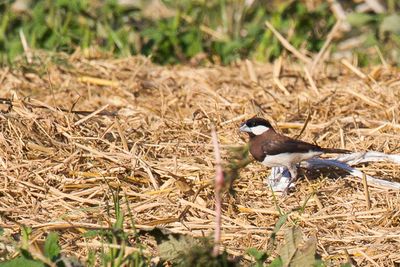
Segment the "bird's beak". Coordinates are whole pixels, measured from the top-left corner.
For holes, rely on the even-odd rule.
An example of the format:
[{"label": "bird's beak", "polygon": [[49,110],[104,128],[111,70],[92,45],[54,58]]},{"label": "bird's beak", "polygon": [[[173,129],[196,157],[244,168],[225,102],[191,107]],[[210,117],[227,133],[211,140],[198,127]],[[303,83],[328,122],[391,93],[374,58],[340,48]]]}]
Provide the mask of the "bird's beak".
[{"label": "bird's beak", "polygon": [[248,127],[244,122],[239,129],[241,132],[247,132],[251,133],[252,132],[250,128],[251,127]]}]

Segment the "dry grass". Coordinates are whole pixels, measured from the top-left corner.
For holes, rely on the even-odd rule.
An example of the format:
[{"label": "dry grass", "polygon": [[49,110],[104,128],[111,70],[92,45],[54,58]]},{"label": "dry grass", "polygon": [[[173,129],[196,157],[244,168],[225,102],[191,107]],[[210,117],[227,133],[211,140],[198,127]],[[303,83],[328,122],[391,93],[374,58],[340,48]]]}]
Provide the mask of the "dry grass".
[{"label": "dry grass", "polygon": [[[230,67],[191,67],[187,66],[163,67],[151,64],[147,59],[138,57],[115,60],[86,60],[76,55],[69,58],[58,56],[57,64],[44,57],[37,66],[14,69],[0,68],[1,98],[13,98],[12,112],[0,114],[0,198],[0,226],[6,228],[8,235],[19,231],[19,223],[34,228],[32,242],[42,242],[46,233],[51,230],[60,231],[63,250],[84,260],[89,248],[100,247],[99,242],[81,237],[85,229],[108,227],[110,223],[107,209],[112,207],[111,188],[122,187],[121,195],[126,194],[129,198],[137,228],[164,227],[173,232],[199,236],[210,234],[214,226],[214,195],[212,183],[215,173],[210,131],[212,122],[217,126],[219,140],[225,160],[227,147],[245,144],[245,137],[238,134],[238,124],[256,113],[273,120],[282,132],[295,137],[300,132],[308,115],[310,120],[301,138],[328,147],[344,147],[355,151],[374,150],[400,154],[399,117],[400,77],[396,69],[374,68],[364,80],[342,64],[323,65],[318,75],[305,74],[303,67],[283,61],[280,71],[270,65],[242,62]],[[242,255],[247,247],[266,249],[270,232],[279,216],[276,205],[286,212],[292,211],[287,227],[294,223],[299,224],[307,236],[317,236],[318,250],[324,259],[336,263],[346,261],[347,252],[359,265],[388,266],[400,263],[400,192],[369,186],[371,208],[367,210],[362,181],[336,173],[305,173],[295,192],[275,200],[270,190],[262,183],[269,170],[254,162],[241,172],[241,178],[235,182],[236,196],[224,196],[222,227],[222,242],[230,254]],[[392,164],[376,163],[359,168],[369,174],[399,181],[400,167]],[[149,253],[157,254],[154,241],[149,238],[144,240]],[[82,115],[65,112],[71,110],[99,111],[100,116],[87,113]],[[118,112],[117,116],[101,115],[105,111]],[[305,204],[304,212],[297,210]],[[125,201],[121,206],[127,211]],[[187,206],[187,212],[181,216]]]}]

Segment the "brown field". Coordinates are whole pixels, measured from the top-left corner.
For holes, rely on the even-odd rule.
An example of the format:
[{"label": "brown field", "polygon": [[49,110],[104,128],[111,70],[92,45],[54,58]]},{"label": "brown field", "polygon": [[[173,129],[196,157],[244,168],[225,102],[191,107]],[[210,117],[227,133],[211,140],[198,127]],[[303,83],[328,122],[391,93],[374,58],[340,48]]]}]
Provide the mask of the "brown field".
[{"label": "brown field", "polygon": [[[213,181],[215,174],[213,148],[210,135],[211,124],[216,125],[224,161],[228,147],[245,144],[247,136],[238,133],[238,127],[242,121],[257,114],[271,120],[280,131],[290,136],[299,134],[309,114],[309,121],[300,139],[328,147],[338,147],[358,151],[374,150],[389,153],[400,153],[400,107],[400,75],[397,69],[379,67],[364,70],[350,69],[339,63],[321,65],[310,82],[302,66],[284,60],[282,66],[245,62],[239,62],[228,67],[216,66],[158,66],[141,57],[122,59],[87,60],[78,55],[69,56],[42,56],[35,64],[0,69],[0,97],[12,99],[13,106],[2,104],[0,118],[0,226],[6,229],[1,241],[12,247],[12,235],[20,232],[20,225],[32,226],[31,242],[40,246],[49,231],[59,231],[63,252],[85,260],[89,249],[103,247],[99,240],[81,237],[86,230],[109,227],[113,220],[113,202],[110,191],[120,187],[120,196],[127,195],[137,229],[164,228],[171,232],[199,236],[212,234],[214,227],[214,198]],[[235,195],[224,194],[222,226],[222,243],[230,255],[242,255],[249,246],[266,250],[270,234],[279,217],[277,206],[284,212],[292,211],[284,228],[297,224],[307,237],[317,237],[317,253],[334,265],[352,259],[361,266],[392,266],[400,264],[400,192],[369,185],[371,208],[367,209],[364,188],[360,180],[340,172],[303,172],[294,192],[285,197],[277,195],[276,199],[263,181],[269,170],[256,162],[242,169],[240,177],[234,183]],[[400,166],[382,162],[357,167],[368,174],[400,183]],[[154,238],[143,236],[147,254],[158,255]],[[126,230],[133,230],[130,221],[126,218]],[[128,215],[127,204],[123,197],[122,208]],[[282,240],[284,229],[278,233],[278,241]],[[247,255],[242,263],[249,264]],[[90,111],[79,114],[70,111]]]}]

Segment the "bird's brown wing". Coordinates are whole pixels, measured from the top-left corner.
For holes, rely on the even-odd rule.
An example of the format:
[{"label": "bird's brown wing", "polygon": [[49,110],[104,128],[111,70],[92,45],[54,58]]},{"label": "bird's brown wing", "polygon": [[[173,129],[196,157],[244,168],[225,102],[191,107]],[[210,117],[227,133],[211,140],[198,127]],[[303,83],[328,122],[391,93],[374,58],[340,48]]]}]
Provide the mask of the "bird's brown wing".
[{"label": "bird's brown wing", "polygon": [[298,140],[292,139],[288,137],[280,135],[279,138],[267,140],[263,141],[262,148],[265,155],[275,155],[283,153],[306,153],[310,151],[323,152],[323,149],[319,146]]}]

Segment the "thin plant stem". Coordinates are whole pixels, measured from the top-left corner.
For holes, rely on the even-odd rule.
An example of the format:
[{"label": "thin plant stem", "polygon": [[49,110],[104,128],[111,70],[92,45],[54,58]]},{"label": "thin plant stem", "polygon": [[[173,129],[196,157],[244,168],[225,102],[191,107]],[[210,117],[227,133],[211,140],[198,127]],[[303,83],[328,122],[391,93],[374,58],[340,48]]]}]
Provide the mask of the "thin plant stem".
[{"label": "thin plant stem", "polygon": [[212,140],[214,149],[215,159],[216,170],[215,185],[215,210],[216,214],[215,223],[214,244],[213,253],[214,257],[219,255],[219,249],[221,237],[221,212],[222,214],[221,208],[222,204],[221,193],[224,183],[224,177],[223,170],[221,164],[221,158],[218,141],[217,134],[214,126],[212,126],[211,133]]}]

